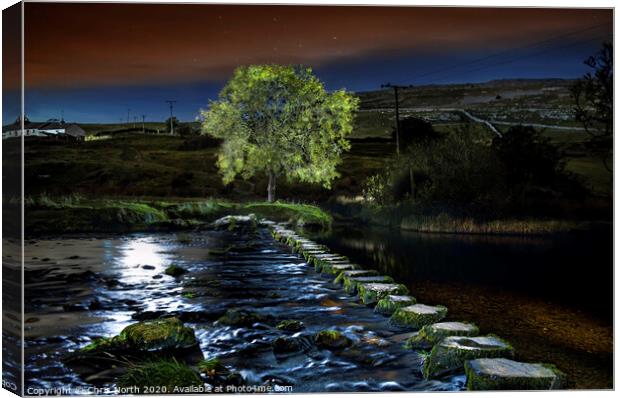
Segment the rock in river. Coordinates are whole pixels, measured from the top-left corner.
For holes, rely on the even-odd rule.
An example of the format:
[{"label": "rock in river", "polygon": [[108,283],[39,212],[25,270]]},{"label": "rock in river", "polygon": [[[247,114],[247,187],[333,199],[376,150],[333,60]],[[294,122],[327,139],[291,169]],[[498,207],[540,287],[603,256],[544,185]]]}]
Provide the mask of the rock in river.
[{"label": "rock in river", "polygon": [[351,340],[340,332],[336,330],[324,330],[317,333],[314,337],[314,342],[318,347],[332,350],[341,349],[348,347],[352,344]]},{"label": "rock in river", "polygon": [[455,336],[447,337],[434,346],[429,357],[425,360],[423,372],[425,378],[432,378],[462,368],[465,361],[473,359],[486,358],[513,357],[513,349],[510,344],[497,336],[490,335],[477,337]]},{"label": "rock in river", "polygon": [[416,304],[416,300],[414,297],[406,295],[389,295],[378,301],[374,311],[385,315],[391,315],[399,308]]},{"label": "rock in river", "polygon": [[334,279],[334,283],[338,283],[342,284],[346,278],[354,277],[375,276],[379,275],[378,271],[374,270],[365,270],[358,269],[354,270],[349,270],[343,271]]},{"label": "rock in river", "polygon": [[356,276],[343,278],[344,282],[343,287],[346,293],[353,295],[357,293],[359,285],[372,283],[383,284],[388,283],[393,284],[394,280],[388,276],[383,276],[378,275],[374,276]]},{"label": "rock in river", "polygon": [[552,365],[536,363],[523,363],[504,358],[482,358],[465,362],[465,370],[467,377],[467,386],[469,390],[541,390],[560,389],[565,387],[566,383],[566,375]]},{"label": "rock in river", "polygon": [[407,295],[409,292],[405,286],[401,284],[387,283],[363,283],[358,285],[358,292],[362,302],[366,305],[376,304],[381,299],[389,295]]},{"label": "rock in river", "polygon": [[430,349],[446,337],[451,336],[467,336],[472,337],[478,335],[479,331],[478,327],[474,324],[462,322],[441,322],[423,326],[420,331],[406,341],[405,346],[412,349]]},{"label": "rock in river", "polygon": [[395,311],[390,319],[391,323],[398,326],[416,329],[419,329],[426,325],[438,322],[446,316],[447,312],[447,308],[443,306],[431,306],[423,304],[417,304],[400,308]]}]

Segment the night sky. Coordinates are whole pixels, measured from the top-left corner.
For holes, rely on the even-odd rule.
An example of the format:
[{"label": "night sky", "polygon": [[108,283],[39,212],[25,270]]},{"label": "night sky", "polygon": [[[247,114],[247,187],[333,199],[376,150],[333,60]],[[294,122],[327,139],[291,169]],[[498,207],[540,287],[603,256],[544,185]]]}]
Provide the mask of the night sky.
[{"label": "night sky", "polygon": [[[578,77],[587,70],[582,60],[597,51],[602,41],[612,39],[612,10],[358,7],[258,6],[110,4],[60,4],[26,3],[25,30],[26,112],[32,121],[58,117],[64,109],[65,120],[84,122],[118,122],[127,120],[127,108],[131,119],[145,113],[147,120],[164,120],[168,114],[167,99],[177,99],[175,113],[182,120],[192,120],[217,94],[235,67],[242,64],[273,63],[310,65],[329,89],[345,88],[352,91],[375,90],[383,83],[415,84],[473,82],[502,78]],[[5,106],[2,122],[13,121],[18,112]],[[497,55],[475,63],[470,62],[492,55]]]}]

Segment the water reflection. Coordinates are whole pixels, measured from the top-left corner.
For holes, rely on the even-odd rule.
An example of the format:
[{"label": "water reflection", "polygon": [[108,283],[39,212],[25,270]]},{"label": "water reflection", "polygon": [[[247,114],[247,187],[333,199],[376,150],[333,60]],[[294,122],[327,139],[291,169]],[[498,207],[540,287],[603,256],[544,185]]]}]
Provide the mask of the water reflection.
[{"label": "water reflection", "polygon": [[367,267],[374,268],[408,284],[415,291],[416,282],[427,281],[498,287],[531,296],[586,308],[608,317],[612,314],[613,296],[613,236],[611,228],[551,236],[524,237],[517,236],[437,234],[428,234],[360,226],[341,225],[334,228],[331,233],[318,235],[316,239]]}]

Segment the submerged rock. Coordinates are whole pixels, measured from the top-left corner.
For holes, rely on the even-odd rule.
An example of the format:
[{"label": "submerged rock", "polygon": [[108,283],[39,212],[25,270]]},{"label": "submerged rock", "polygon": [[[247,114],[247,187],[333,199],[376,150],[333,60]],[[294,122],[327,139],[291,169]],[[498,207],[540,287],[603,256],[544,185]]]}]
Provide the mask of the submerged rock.
[{"label": "submerged rock", "polygon": [[554,366],[549,364],[533,363],[523,363],[504,358],[482,358],[464,362],[464,366],[467,379],[466,383],[469,390],[542,390],[561,389],[566,386],[566,376]]},{"label": "submerged rock", "polygon": [[363,304],[368,305],[376,304],[381,299],[389,295],[407,295],[409,292],[407,288],[402,284],[384,283],[376,283],[364,283],[358,284],[358,292]]},{"label": "submerged rock", "polygon": [[478,328],[475,324],[460,322],[441,322],[423,326],[418,333],[414,335],[405,342],[405,347],[412,349],[430,349],[446,337],[451,336],[467,336],[471,337],[476,336],[479,332]]},{"label": "submerged rock", "polygon": [[343,288],[345,292],[352,295],[357,293],[359,285],[364,284],[375,283],[379,284],[394,283],[393,277],[377,275],[375,276],[357,276],[344,278]]},{"label": "submerged rock", "polygon": [[378,271],[374,270],[365,270],[357,269],[355,270],[349,270],[343,271],[334,279],[334,283],[342,284],[346,278],[356,277],[375,276],[379,275]]},{"label": "submerged rock", "polygon": [[285,336],[278,336],[272,343],[272,347],[275,357],[283,356],[288,354],[295,353],[302,351],[304,347],[299,338],[295,337]]},{"label": "submerged rock", "polygon": [[396,310],[390,319],[391,323],[398,326],[416,329],[419,329],[426,325],[438,322],[446,316],[447,312],[447,308],[441,305],[435,306],[431,306],[423,304],[416,304],[410,306],[402,307]]},{"label": "submerged rock", "polygon": [[164,272],[168,275],[170,276],[177,277],[181,275],[186,273],[187,271],[183,268],[173,264],[166,268]]},{"label": "submerged rock", "polygon": [[336,330],[323,330],[315,334],[314,339],[315,344],[319,347],[328,349],[333,350],[342,349],[348,347],[352,345],[352,341],[348,337],[344,335],[340,332]]},{"label": "submerged rock", "polygon": [[374,311],[385,315],[391,315],[399,308],[416,304],[416,300],[414,297],[406,295],[389,295],[378,301]]},{"label": "submerged rock", "polygon": [[255,312],[251,312],[246,310],[232,309],[227,311],[224,315],[219,318],[217,322],[223,325],[237,327],[250,327],[257,323],[263,323],[268,321],[270,319],[266,316],[262,315]]},{"label": "submerged rock", "polygon": [[434,346],[429,356],[425,361],[423,371],[424,377],[428,379],[434,377],[462,368],[466,360],[484,358],[513,357],[513,349],[509,343],[496,336],[490,335],[476,337],[454,336],[447,337]]},{"label": "submerged rock", "polygon": [[303,323],[303,322],[296,320],[283,320],[275,327],[278,329],[287,331],[296,332],[301,330],[305,327]]}]

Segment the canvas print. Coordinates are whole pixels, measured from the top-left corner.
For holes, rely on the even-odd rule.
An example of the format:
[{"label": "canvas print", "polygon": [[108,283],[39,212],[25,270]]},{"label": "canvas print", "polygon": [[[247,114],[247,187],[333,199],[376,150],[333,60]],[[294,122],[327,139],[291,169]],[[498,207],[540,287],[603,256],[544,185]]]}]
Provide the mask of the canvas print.
[{"label": "canvas print", "polygon": [[85,395],[478,391],[613,389],[613,8],[541,8],[123,3],[63,3],[26,1],[3,10],[2,172],[3,244],[2,388],[19,395]]}]

